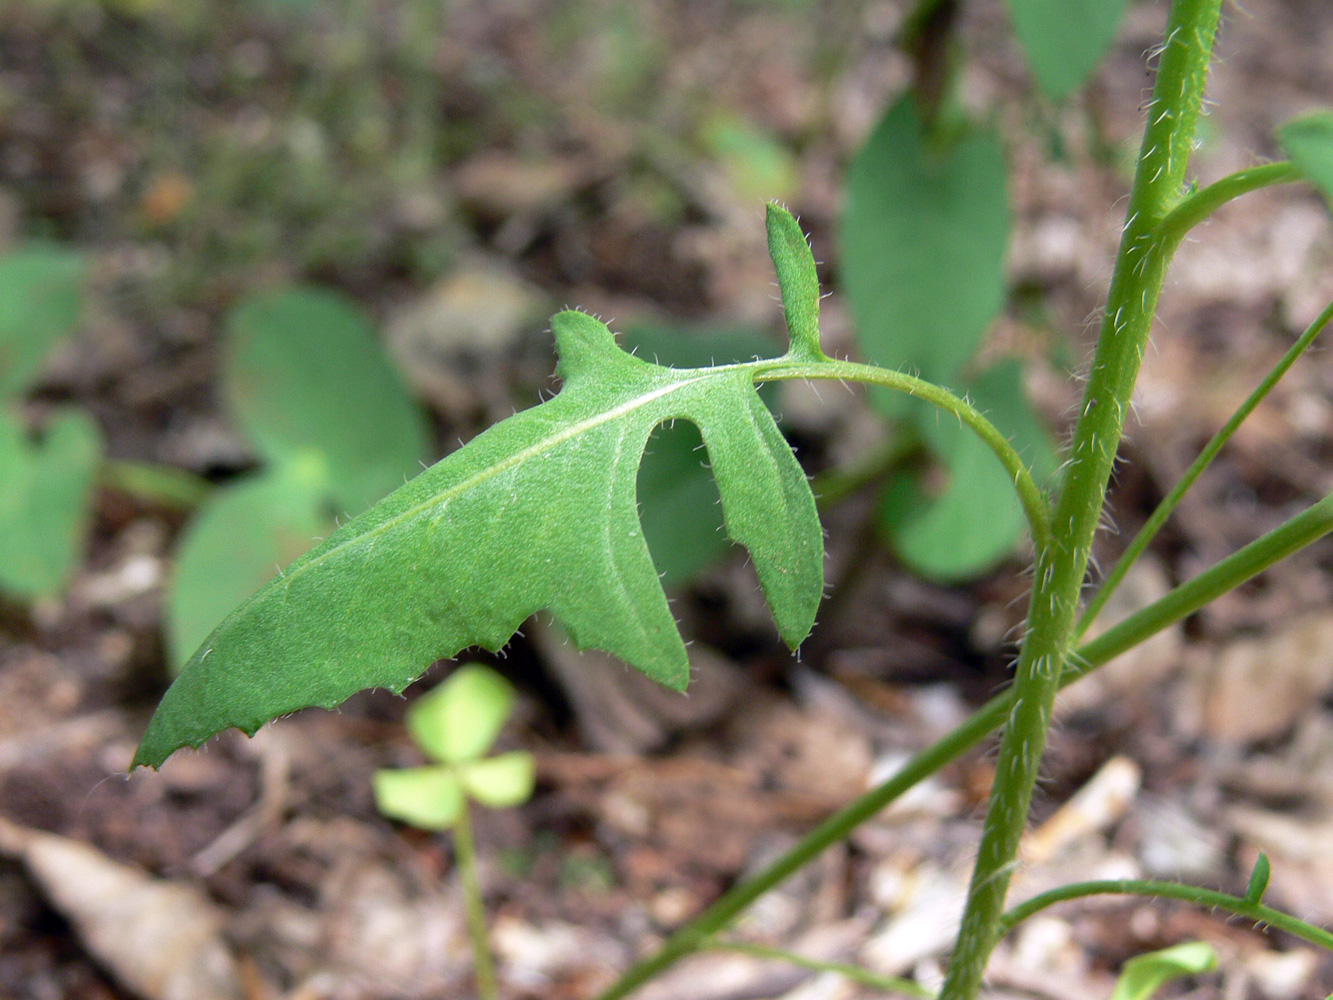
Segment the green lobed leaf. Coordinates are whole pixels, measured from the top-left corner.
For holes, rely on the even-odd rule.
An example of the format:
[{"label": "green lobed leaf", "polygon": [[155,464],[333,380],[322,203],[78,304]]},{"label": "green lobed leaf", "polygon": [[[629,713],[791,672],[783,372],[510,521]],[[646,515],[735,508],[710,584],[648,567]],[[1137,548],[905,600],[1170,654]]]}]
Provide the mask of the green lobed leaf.
[{"label": "green lobed leaf", "polygon": [[1286,122],[1278,130],[1279,141],[1294,165],[1323,195],[1333,208],[1333,112],[1324,110],[1305,115]]},{"label": "green lobed leaf", "polygon": [[1054,100],[1061,100],[1083,85],[1107,51],[1115,37],[1125,11],[1125,0],[1008,0],[1016,36],[1023,48],[1039,87],[1045,95]]},{"label": "green lobed leaf", "polygon": [[[941,493],[931,496],[919,470],[896,474],[886,489],[880,510],[880,528],[896,555],[915,573],[940,582],[958,582],[987,571],[1011,552],[1026,528],[1026,520],[1005,468],[973,432],[935,411],[929,411],[918,421],[920,432],[942,464],[947,481]],[[971,399],[1011,441],[1029,463],[1039,481],[1050,478],[1057,459],[1048,434],[1028,405],[1023,390],[1021,364],[1012,358],[986,371],[968,387]]]},{"label": "green lobed leaf", "polygon": [[[730,550],[717,488],[705,462],[706,456],[698,428],[690,422],[659,425],[650,437],[638,472],[637,491],[643,531],[664,586],[668,589],[687,583]],[[687,368],[746,361],[776,355],[771,339],[761,331],[742,328],[695,331],[666,327],[638,326],[626,331],[622,345],[644,359],[672,367]],[[759,388],[760,397],[770,402],[775,387],[771,384]]]},{"label": "green lobed leaf", "polygon": [[689,662],[643,537],[635,500],[638,464],[649,434],[661,422],[683,418],[699,425],[721,495],[728,534],[748,549],[783,638],[793,649],[810,630],[822,589],[823,537],[808,482],[756,391],[749,367],[679,370],[654,365],[620,351],[606,325],[582,313],[564,312],[553,318],[563,389],[552,399],[493,426],[307,553],[222,621],[165,695],[137,753],[135,763],[156,766],[181,745],[196,746],[227,726],[253,732],[267,720],[305,706],[332,707],[364,687],[400,690],[433,661],[475,644],[498,650],[532,612],[549,608],[579,647],[604,649],[674,689],[686,688]]},{"label": "green lobed leaf", "polygon": [[535,784],[535,760],[527,751],[513,751],[465,764],[460,769],[460,777],[467,794],[481,804],[493,808],[510,808],[521,804],[531,797]]},{"label": "green lobed leaf", "polygon": [[224,388],[228,404],[249,439],[269,462],[280,464],[299,453],[317,451],[327,464],[329,488],[345,512],[359,513],[417,471],[426,448],[423,422],[402,380],[378,344],[368,323],[356,308],[332,292],[313,289],[290,289],[250,298],[229,316]]},{"label": "green lobed leaf", "polygon": [[374,774],[372,785],[377,809],[384,815],[422,829],[443,830],[453,826],[461,814],[464,804],[463,788],[458,775],[451,768],[439,766],[428,766],[416,768],[379,770]]},{"label": "green lobed leaf", "polygon": [[511,711],[515,695],[510,683],[490,668],[477,664],[468,664],[459,667],[444,681],[427,694],[414,701],[407,715],[407,726],[417,744],[429,755],[442,762],[457,763],[480,757],[491,746]]},{"label": "green lobed leaf", "polygon": [[820,290],[815,260],[804,233],[793,215],[781,206],[770,202],[765,209],[769,251],[779,283],[786,321],[793,352],[802,358],[819,359],[825,357],[820,344],[819,323]]},{"label": "green lobed leaf", "polygon": [[167,635],[170,666],[180,668],[231,610],[332,529],[334,522],[327,508],[327,485],[319,455],[311,452],[282,466],[241,480],[212,492],[190,521],[177,548],[176,563],[167,601]]},{"label": "green lobed leaf", "polygon": [[86,267],[83,258],[76,253],[54,246],[33,245],[0,258],[0,402],[19,395],[39,372],[55,342],[72,331],[78,323],[82,308],[82,288]]},{"label": "green lobed leaf", "polygon": [[80,411],[61,411],[49,418],[38,440],[30,439],[25,427],[17,418],[0,409],[0,588],[21,600],[56,596],[61,590],[80,558],[90,519],[90,501],[101,456],[101,435],[95,422]]},{"label": "green lobed leaf", "polygon": [[1199,941],[1186,943],[1135,957],[1125,963],[1110,1000],[1148,1000],[1166,983],[1175,978],[1202,973],[1217,968],[1217,955],[1209,943]]},{"label": "green lobed leaf", "polygon": [[[939,384],[952,384],[1003,304],[1006,287],[1004,264],[1010,221],[1004,158],[996,136],[975,130],[943,150],[928,148],[910,95],[891,107],[850,166],[842,229],[843,281],[856,324],[858,343],[867,358],[880,366],[909,370]],[[871,394],[880,408],[893,417],[908,409],[901,394]]]}]

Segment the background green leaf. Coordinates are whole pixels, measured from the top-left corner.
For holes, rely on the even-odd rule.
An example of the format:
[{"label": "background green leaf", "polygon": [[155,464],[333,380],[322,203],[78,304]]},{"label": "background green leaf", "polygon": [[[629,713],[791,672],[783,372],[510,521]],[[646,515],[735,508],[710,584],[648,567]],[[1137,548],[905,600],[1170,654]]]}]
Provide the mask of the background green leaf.
[{"label": "background green leaf", "polygon": [[0,402],[19,395],[39,372],[55,342],[72,331],[78,323],[82,308],[82,288],[86,267],[83,258],[74,252],[53,246],[33,245],[11,253],[0,259]]},{"label": "background green leaf", "polygon": [[478,802],[491,808],[507,808],[520,805],[531,797],[535,784],[535,760],[527,751],[513,751],[469,763],[460,769],[460,776],[467,793]]},{"label": "background green leaf", "polygon": [[1060,100],[1081,86],[1096,67],[1114,39],[1124,15],[1125,0],[1008,0],[1015,32],[1024,50],[1039,87],[1051,99]]},{"label": "background green leaf", "polygon": [[244,479],[215,491],[190,521],[177,548],[176,564],[167,607],[167,638],[171,665],[179,669],[232,609],[333,528],[333,519],[327,505],[327,484],[318,455],[308,452],[305,458]]},{"label": "background green leaf", "polygon": [[[706,463],[707,457],[698,428],[685,420],[657,426],[649,440],[638,472],[637,493],[643,530],[656,565],[668,589],[688,582],[730,550],[731,544],[725,532],[719,494]],[[772,340],[762,330],[741,328],[696,331],[662,326],[640,326],[628,329],[621,339],[624,348],[647,360],[670,367],[687,368],[746,361],[778,355]],[[759,387],[760,397],[771,404],[775,385]]]},{"label": "background green leaf", "polygon": [[677,370],[650,364],[620,351],[606,326],[583,313],[563,312],[553,319],[564,387],[556,397],[491,427],[303,556],[225,619],[163,697],[136,756],[136,764],[158,765],[178,746],[195,746],[229,725],[251,733],[269,719],[305,706],[333,706],[365,687],[401,690],[431,662],[475,644],[498,650],[530,614],[549,608],[580,648],[594,647],[618,656],[662,683],[683,690],[689,679],[689,661],[644,540],[636,503],[638,463],[653,427],[676,418],[699,425],[722,498],[728,534],[748,549],[783,638],[794,648],[809,632],[822,591],[824,541],[808,481],[753,386],[748,368]]},{"label": "background green leaf", "polygon": [[450,828],[457,822],[464,805],[463,787],[458,775],[450,768],[438,766],[428,766],[408,769],[383,769],[376,772],[373,778],[373,790],[377,808],[383,815],[425,830],[442,830]]},{"label": "background green leaf", "polygon": [[0,588],[23,600],[54,596],[59,593],[81,556],[90,518],[89,504],[101,455],[101,437],[96,423],[79,411],[61,411],[48,419],[38,440],[30,439],[25,427],[17,418],[0,409]]},{"label": "background green leaf", "polygon": [[1168,980],[1197,974],[1217,968],[1217,956],[1212,946],[1205,942],[1190,942],[1136,957],[1125,962],[1110,1000],[1149,1000]]},{"label": "background green leaf", "polygon": [[299,452],[321,452],[327,467],[329,488],[343,512],[357,514],[419,470],[419,461],[426,451],[423,421],[402,380],[377,343],[369,325],[357,309],[334,293],[311,289],[291,289],[248,299],[229,317],[225,385],[228,404],[248,438],[271,463],[282,463]]},{"label": "background green leaf", "polygon": [[[998,138],[989,133],[971,131],[944,149],[927,148],[911,97],[904,97],[887,112],[850,167],[842,229],[842,276],[863,354],[877,365],[913,371],[940,384],[951,385],[1003,304],[1006,287],[1004,268],[1010,221],[1005,164]],[[886,415],[899,416],[906,411],[905,396],[884,393],[873,396]]]},{"label": "background green leaf", "polygon": [[[887,485],[880,509],[880,528],[897,557],[916,573],[942,583],[965,580],[987,570],[1011,553],[1027,526],[1011,480],[999,461],[974,433],[953,420],[932,410],[917,422],[921,434],[939,460],[946,478],[943,490],[932,496],[928,483],[930,474],[917,470],[899,472]],[[1039,482],[1049,479],[1055,470],[1056,456],[1048,434],[1028,405],[1023,391],[1021,363],[1010,359],[986,371],[969,385],[970,399],[1007,436],[1031,466]]]},{"label": "background green leaf", "polygon": [[1278,130],[1278,138],[1283,148],[1294,164],[1309,181],[1317,187],[1333,208],[1333,111],[1320,111],[1285,122]]},{"label": "background green leaf", "polygon": [[429,755],[442,762],[457,763],[479,757],[489,749],[511,711],[515,695],[510,683],[493,670],[483,665],[469,664],[459,667],[434,689],[414,702],[407,713],[407,726],[417,744]]}]

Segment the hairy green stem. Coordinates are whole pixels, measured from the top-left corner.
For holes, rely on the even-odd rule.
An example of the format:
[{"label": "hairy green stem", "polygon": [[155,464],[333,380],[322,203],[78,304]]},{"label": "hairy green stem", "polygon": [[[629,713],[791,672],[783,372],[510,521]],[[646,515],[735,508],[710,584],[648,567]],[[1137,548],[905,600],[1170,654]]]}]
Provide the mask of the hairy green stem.
[{"label": "hairy green stem", "polygon": [[772,361],[748,363],[757,381],[802,380],[840,380],[880,386],[911,395],[953,415],[974,431],[998,458],[1012,478],[1036,547],[1044,547],[1050,533],[1048,498],[1037,484],[1027,465],[1005,436],[982,414],[968,402],[942,387],[917,377],[871,365],[831,359],[808,363],[787,357]]},{"label": "hairy green stem", "polygon": [[1134,895],[1183,900],[1205,907],[1222,909],[1240,916],[1275,927],[1325,949],[1333,951],[1333,933],[1252,900],[1216,891],[1178,883],[1147,880],[1107,880],[1070,884],[1039,895],[1005,912],[1000,921],[1000,934],[1007,934],[1019,923],[1044,909],[1064,901],[1096,895]]},{"label": "hairy green stem", "polygon": [[1210,216],[1223,205],[1243,195],[1265,187],[1303,180],[1303,175],[1288,161],[1258,166],[1238,171],[1184,197],[1158,224],[1156,234],[1159,239],[1170,244],[1178,244],[1192,228]]},{"label": "hairy green stem", "polygon": [[490,949],[485,910],[478,877],[476,852],[468,804],[464,800],[453,833],[465,908],[465,916],[473,958],[475,982],[480,1000],[496,1000],[498,993],[496,979]]},{"label": "hairy green stem", "polygon": [[[762,872],[733,887],[686,926],[674,933],[656,952],[635,964],[614,984],[599,996],[598,1000],[620,1000],[685,957],[698,951],[757,899],[787,879],[832,844],[843,841],[857,826],[874,816],[900,796],[977,745],[1006,719],[1015,700],[1014,688],[994,698],[948,734],[916,755],[899,771],[826,819]],[[1333,498],[1332,494],[1110,629],[1072,653],[1059,682],[1063,688],[1250,579],[1295,552],[1333,531]]]},{"label": "hairy green stem", "polygon": [[902,994],[921,1000],[932,1000],[934,993],[914,981],[881,974],[857,965],[811,958],[783,949],[758,944],[714,938],[703,943],[700,950],[722,951],[751,956],[756,958],[782,962],[817,973],[832,972],[871,989]]},{"label": "hairy green stem", "polygon": [[1050,543],[1039,545],[1027,626],[1016,669],[1014,702],[1001,742],[994,783],[960,929],[940,1000],[973,1000],[978,995],[988,957],[998,939],[998,926],[1046,743],[1051,712],[1063,670],[1080,593],[1128,409],[1172,248],[1157,238],[1156,227],[1178,202],[1192,144],[1222,0],[1173,0],[1123,234],[1100,335],[1071,446],[1066,484],[1052,516]]},{"label": "hairy green stem", "polygon": [[1285,374],[1305,352],[1328,323],[1333,320],[1333,303],[1330,303],[1310,325],[1208,443],[1190,466],[1155,509],[1108,574],[1078,620],[1073,633],[1075,642],[1082,637],[1140,556],[1198,478],[1211,463],[1240,426]]}]

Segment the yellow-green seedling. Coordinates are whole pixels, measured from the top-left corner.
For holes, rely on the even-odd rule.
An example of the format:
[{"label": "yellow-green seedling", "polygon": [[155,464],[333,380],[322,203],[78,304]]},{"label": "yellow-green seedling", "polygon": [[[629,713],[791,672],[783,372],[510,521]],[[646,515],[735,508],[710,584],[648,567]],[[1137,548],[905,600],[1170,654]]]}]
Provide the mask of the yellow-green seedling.
[{"label": "yellow-green seedling", "polygon": [[385,815],[425,830],[452,830],[478,989],[481,1000],[494,1000],[496,989],[468,806],[469,800],[493,808],[515,807],[531,797],[535,778],[533,755],[521,750],[486,756],[513,707],[514,689],[504,678],[486,666],[471,664],[460,667],[447,680],[412,705],[407,714],[407,727],[415,742],[436,763],[416,768],[379,770],[373,779],[377,808]]},{"label": "yellow-green seedling", "polygon": [[519,806],[531,796],[534,782],[534,762],[531,754],[521,750],[485,757],[511,711],[514,698],[512,686],[496,672],[480,664],[460,667],[444,682],[414,703],[407,713],[407,727],[417,746],[436,763],[416,768],[379,770],[373,779],[377,808],[385,815],[425,830],[453,829],[465,812],[467,799],[492,808]]},{"label": "yellow-green seedling", "polygon": [[1206,942],[1196,941],[1181,944],[1132,958],[1125,963],[1116,984],[1111,1000],[1150,1000],[1162,986],[1173,979],[1200,974],[1217,968],[1217,956],[1212,946]]}]

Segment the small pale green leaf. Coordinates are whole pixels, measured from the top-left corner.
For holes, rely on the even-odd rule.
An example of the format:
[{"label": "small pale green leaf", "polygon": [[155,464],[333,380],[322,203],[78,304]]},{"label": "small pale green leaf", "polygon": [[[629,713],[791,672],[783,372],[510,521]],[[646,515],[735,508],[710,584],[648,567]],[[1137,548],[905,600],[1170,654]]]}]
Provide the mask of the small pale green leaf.
[{"label": "small pale green leaf", "polygon": [[424,424],[401,379],[376,342],[370,327],[357,308],[331,292],[311,289],[292,289],[251,298],[234,310],[228,321],[225,387],[228,404],[249,439],[271,463],[280,464],[300,453],[315,451],[325,456],[330,490],[345,513],[357,514],[419,470],[419,460],[425,453]]},{"label": "small pale green leaf", "polygon": [[450,828],[457,822],[464,804],[464,792],[458,776],[448,767],[429,766],[408,769],[378,770],[373,777],[373,789],[377,809],[384,815],[421,829],[442,830]]},{"label": "small pale green leaf", "polygon": [[766,218],[769,252],[777,274],[792,351],[795,356],[816,361],[825,357],[820,344],[819,325],[820,290],[815,260],[805,236],[794,216],[780,205],[770,202],[767,207]]},{"label": "small pale green leaf", "polygon": [[177,550],[177,561],[167,601],[167,635],[171,666],[178,669],[234,607],[333,529],[333,520],[326,508],[327,487],[318,455],[309,453],[289,463],[213,491],[189,523]]},{"label": "small pale green leaf", "polygon": [[[869,360],[886,367],[911,371],[940,384],[956,384],[958,374],[1003,304],[1006,287],[1004,264],[1010,221],[1004,158],[996,136],[973,130],[945,149],[928,149],[912,99],[906,96],[891,108],[864,145],[850,168],[842,228],[843,280],[855,321],[860,348]],[[873,398],[888,416],[901,416],[907,409],[902,394],[878,394]]]},{"label": "small pale green leaf", "polygon": [[708,118],[699,133],[700,144],[721,166],[735,195],[742,203],[775,199],[784,200],[791,198],[799,185],[799,173],[796,160],[791,150],[774,135],[750,120],[726,111],[718,111]]},{"label": "small pale green leaf", "polygon": [[1271,874],[1271,867],[1268,857],[1264,852],[1260,852],[1256,861],[1249,880],[1245,897],[1247,901],[1254,903],[1261,902],[1269,882]]},{"label": "small pale green leaf", "polygon": [[492,808],[510,808],[521,804],[531,797],[535,784],[535,762],[531,754],[525,751],[514,751],[467,763],[460,768],[460,777],[468,795],[477,802]]},{"label": "small pale green leaf", "polygon": [[0,588],[23,601],[54,596],[60,592],[81,557],[91,515],[90,502],[101,454],[101,437],[97,425],[85,413],[64,410],[49,418],[38,440],[31,440],[24,426],[6,411],[0,410]]},{"label": "small pale green leaf", "polygon": [[[942,582],[955,582],[973,577],[993,567],[1014,549],[1027,524],[1006,469],[976,435],[953,419],[931,410],[919,420],[921,434],[941,462],[947,479],[943,490],[932,496],[919,471],[903,472],[891,479],[880,510],[880,526],[896,555],[917,574]],[[969,394],[973,402],[1007,436],[1031,466],[1039,481],[1050,478],[1057,460],[1048,434],[1026,403],[1022,383],[1022,368],[1014,359],[993,367],[972,383]]]},{"label": "small pale green leaf", "polygon": [[230,725],[251,733],[273,717],[311,705],[333,707],[364,687],[400,691],[430,663],[474,644],[499,649],[530,614],[549,608],[579,647],[603,649],[677,690],[688,684],[689,661],[644,540],[635,498],[638,462],[653,427],[677,418],[699,426],[722,499],[727,532],[748,550],[782,636],[793,649],[809,632],[822,590],[823,539],[808,481],[753,386],[753,372],[745,367],[677,370],[654,365],[620,351],[606,325],[584,314],[564,311],[553,319],[564,387],[554,398],[495,425],[332,535],[239,607],[213,632],[163,698],[138,751],[136,764],[159,765],[175,748],[198,744]]},{"label": "small pale green leaf", "polygon": [[1278,131],[1280,143],[1295,166],[1323,195],[1333,207],[1333,112],[1325,110],[1298,117],[1283,124]]},{"label": "small pale green leaf", "polygon": [[1124,15],[1125,0],[1008,0],[1015,32],[1024,50],[1040,89],[1053,100],[1060,100],[1082,86],[1104,56],[1114,39]]},{"label": "small pale green leaf", "polygon": [[456,763],[480,757],[491,746],[512,709],[515,693],[509,682],[489,667],[477,664],[462,665],[433,690],[414,702],[407,715],[407,726],[414,739],[427,754],[442,762]]},{"label": "small pale green leaf", "polygon": [[[664,586],[669,589],[687,583],[730,550],[717,489],[706,463],[706,454],[697,426],[685,421],[657,426],[649,440],[638,472],[637,493],[643,531]],[[684,368],[748,361],[777,354],[770,338],[760,331],[741,328],[693,331],[677,328],[639,326],[626,331],[622,345],[640,357],[666,366]],[[760,396],[768,401],[775,384],[760,387]]]},{"label": "small pale green leaf", "polygon": [[1205,942],[1190,942],[1136,957],[1126,962],[1117,981],[1111,1000],[1149,1000],[1161,986],[1173,979],[1207,972],[1217,967],[1217,956],[1212,946]]},{"label": "small pale green leaf", "polygon": [[53,345],[77,326],[82,309],[82,287],[87,265],[79,254],[54,246],[33,245],[0,258],[0,403],[20,394],[40,372]]}]

